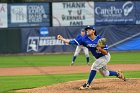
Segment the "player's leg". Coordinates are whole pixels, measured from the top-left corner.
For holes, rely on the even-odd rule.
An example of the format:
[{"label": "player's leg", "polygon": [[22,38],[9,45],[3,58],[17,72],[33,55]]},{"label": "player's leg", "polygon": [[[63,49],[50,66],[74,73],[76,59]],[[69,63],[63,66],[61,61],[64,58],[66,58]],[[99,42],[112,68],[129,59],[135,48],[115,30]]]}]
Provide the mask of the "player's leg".
[{"label": "player's leg", "polygon": [[101,74],[101,75],[106,76],[115,76],[125,81],[126,80],[125,77],[121,71],[117,71],[107,70],[106,66],[110,59],[110,54],[109,56],[105,56],[101,58],[104,59],[104,62],[102,62],[101,66],[104,66],[100,68],[99,71]]},{"label": "player's leg", "polygon": [[105,77],[106,76],[118,76],[118,73],[115,71],[107,70],[106,66],[103,66],[103,67],[99,69],[99,71],[101,74],[101,75]]},{"label": "player's leg", "polygon": [[89,63],[89,52],[87,48],[85,47],[83,47],[83,50],[85,54],[86,58],[86,61],[88,65]]},{"label": "player's leg", "polygon": [[99,61],[98,60],[98,59],[92,64],[91,69],[87,82],[78,89],[82,89],[81,90],[90,88],[90,85],[96,75],[96,73],[98,69],[98,65],[100,65]]},{"label": "player's leg", "polygon": [[75,61],[81,50],[81,47],[79,46],[77,46],[73,57],[71,65],[73,65]]},{"label": "player's leg", "polygon": [[[100,58],[95,60],[95,61],[91,67],[91,71],[87,82],[82,86],[81,85],[80,89],[86,89],[90,87],[90,85],[94,78],[96,74],[96,71],[103,67],[103,66],[107,64],[108,61],[106,61],[106,64],[104,60],[106,58],[106,56],[108,56],[108,59],[105,60],[111,60],[110,59],[110,55],[109,54]],[[105,58],[104,58],[104,57],[105,57]]]},{"label": "player's leg", "polygon": [[126,79],[124,75],[121,71],[117,71],[107,70],[105,65],[104,67],[100,68],[99,71],[103,76],[115,76],[125,81],[126,81]]},{"label": "player's leg", "polygon": [[106,67],[107,63],[110,61],[110,57],[111,59],[109,52],[108,55],[106,55],[100,58],[100,59],[98,60],[103,62],[100,64],[99,73],[100,71],[101,75],[106,76],[117,76],[117,73],[114,71],[108,71]]}]

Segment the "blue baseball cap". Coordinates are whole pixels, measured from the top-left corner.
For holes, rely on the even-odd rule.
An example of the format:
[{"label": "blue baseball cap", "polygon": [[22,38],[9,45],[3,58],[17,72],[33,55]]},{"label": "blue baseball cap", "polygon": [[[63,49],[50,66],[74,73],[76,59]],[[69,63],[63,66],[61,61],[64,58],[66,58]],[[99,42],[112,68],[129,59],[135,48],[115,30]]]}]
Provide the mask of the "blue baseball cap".
[{"label": "blue baseball cap", "polygon": [[81,32],[85,32],[85,29],[81,29]]},{"label": "blue baseball cap", "polygon": [[85,30],[91,29],[95,30],[95,26],[89,26],[85,27]]}]

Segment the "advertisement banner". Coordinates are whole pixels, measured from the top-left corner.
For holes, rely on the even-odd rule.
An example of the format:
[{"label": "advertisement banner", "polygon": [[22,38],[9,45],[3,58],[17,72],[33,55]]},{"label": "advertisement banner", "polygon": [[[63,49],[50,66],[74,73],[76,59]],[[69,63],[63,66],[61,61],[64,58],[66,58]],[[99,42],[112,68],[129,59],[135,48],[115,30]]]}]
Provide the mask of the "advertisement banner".
[{"label": "advertisement banner", "polygon": [[[57,39],[57,35],[60,34],[65,37],[65,38],[70,40],[73,39],[80,33],[81,29],[80,27],[55,27],[51,28],[53,27],[48,27],[47,30],[47,35],[43,35],[40,33],[40,29],[42,29],[42,27],[40,28],[22,28],[21,32],[22,34],[22,48],[23,52],[32,53],[48,53],[65,52],[73,52],[75,50],[76,46],[72,45],[69,45]],[[42,30],[41,31],[42,33]]]},{"label": "advertisement banner", "polygon": [[136,14],[135,12],[136,20],[136,24],[140,24],[140,2],[135,2],[135,7],[136,5],[135,9],[136,8],[135,10]]},{"label": "advertisement banner", "polygon": [[94,25],[94,2],[61,2],[59,3],[52,3],[52,8],[53,14],[52,12],[53,18],[53,26],[77,26],[90,25]]},{"label": "advertisement banner", "polygon": [[8,8],[9,8],[10,11],[9,12],[10,16],[9,17],[10,22],[9,20],[9,27],[23,27],[38,26],[50,26],[50,16],[49,7],[49,3],[26,3],[22,4],[18,3],[16,4],[9,4]]},{"label": "advertisement banner", "polygon": [[95,5],[95,19],[96,17],[95,22],[95,24],[98,24],[96,25],[101,24],[135,24],[135,3],[131,1],[126,1],[128,2],[96,2]]},{"label": "advertisement banner", "polygon": [[[65,52],[74,52],[76,47],[75,45],[69,45],[59,40],[57,40],[57,35],[59,34],[63,36],[65,38],[70,40],[73,39],[80,33],[81,27],[49,27],[47,28],[48,33],[47,36],[42,35],[40,32],[40,28],[22,28],[21,32],[22,38],[21,37],[22,43],[22,52],[33,53],[48,53]],[[138,25],[105,25],[103,26],[98,26],[96,27],[97,33],[97,35],[99,35],[107,39],[107,44],[109,48],[109,50],[140,50],[140,30],[139,32],[140,26]],[[129,28],[129,32],[128,30]]]},{"label": "advertisement banner", "polygon": [[0,28],[7,28],[7,23],[8,25],[7,20],[7,4],[3,3],[1,3],[0,6]]}]

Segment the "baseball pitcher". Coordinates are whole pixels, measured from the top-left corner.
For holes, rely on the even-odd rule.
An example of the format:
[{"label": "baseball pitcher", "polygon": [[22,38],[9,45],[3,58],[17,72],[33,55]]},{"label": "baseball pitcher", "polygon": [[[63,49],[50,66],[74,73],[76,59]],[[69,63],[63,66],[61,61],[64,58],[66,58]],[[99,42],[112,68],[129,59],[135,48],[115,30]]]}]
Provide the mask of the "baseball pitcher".
[{"label": "baseball pitcher", "polygon": [[[81,50],[83,50],[85,54],[86,58],[86,61],[89,66],[89,52],[87,48],[82,45],[78,45],[76,48],[72,61],[71,65],[73,65],[75,61]],[[81,29],[80,35],[79,33],[75,39],[80,39],[84,37],[85,35],[85,30],[83,29]]]},{"label": "baseball pitcher", "polygon": [[106,44],[106,39],[101,37],[102,36],[96,35],[96,31],[94,27],[89,26],[88,25],[85,29],[87,33],[84,37],[80,39],[68,40],[64,38],[60,35],[59,34],[57,38],[62,41],[63,41],[72,45],[82,45],[88,48],[91,52],[95,58],[96,59],[94,63],[92,64],[91,69],[87,82],[82,85],[79,89],[86,89],[90,88],[90,85],[96,74],[96,73],[98,69],[100,73],[104,76],[115,76],[125,81],[126,81],[125,77],[121,71],[115,71],[107,70],[106,65],[107,67],[107,64],[110,60],[111,56],[110,58],[110,53],[108,51],[108,46]]}]

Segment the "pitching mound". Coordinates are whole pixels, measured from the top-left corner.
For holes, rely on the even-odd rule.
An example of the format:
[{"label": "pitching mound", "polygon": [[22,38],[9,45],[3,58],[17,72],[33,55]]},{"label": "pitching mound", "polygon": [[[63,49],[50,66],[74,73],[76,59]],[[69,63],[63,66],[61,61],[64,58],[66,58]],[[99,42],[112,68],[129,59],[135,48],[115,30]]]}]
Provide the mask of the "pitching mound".
[{"label": "pitching mound", "polygon": [[19,92],[35,93],[140,93],[140,79],[127,79],[127,81],[125,82],[121,80],[117,79],[98,79],[94,80],[94,81],[91,86],[93,86],[89,89],[85,90],[79,90],[80,85],[82,85],[85,81],[86,80],[77,81],[73,81],[65,83],[53,85],[51,86],[43,86],[45,87],[31,89],[19,90]]}]

